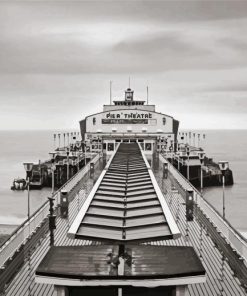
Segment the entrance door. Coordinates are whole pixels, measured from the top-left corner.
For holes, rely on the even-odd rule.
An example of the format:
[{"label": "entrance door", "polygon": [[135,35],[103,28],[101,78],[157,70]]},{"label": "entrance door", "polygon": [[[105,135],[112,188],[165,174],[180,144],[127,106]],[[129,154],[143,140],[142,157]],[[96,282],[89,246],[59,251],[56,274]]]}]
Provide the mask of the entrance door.
[{"label": "entrance door", "polygon": [[122,290],[122,296],[144,296],[142,295],[149,296],[175,296],[176,294],[176,287],[172,286],[168,286],[166,287],[147,288],[141,287],[124,287]]},{"label": "entrance door", "polygon": [[118,294],[118,289],[115,287],[69,287],[69,295],[67,296],[117,296]]},{"label": "entrance door", "polygon": [[103,143],[103,152],[105,155],[106,151],[106,143]]}]

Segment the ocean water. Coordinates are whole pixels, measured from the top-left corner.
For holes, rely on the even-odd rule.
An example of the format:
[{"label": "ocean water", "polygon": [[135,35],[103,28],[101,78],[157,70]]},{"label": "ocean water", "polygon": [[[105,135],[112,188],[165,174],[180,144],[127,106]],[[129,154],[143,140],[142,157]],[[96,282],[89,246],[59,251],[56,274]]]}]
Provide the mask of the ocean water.
[{"label": "ocean water", "polygon": [[[49,158],[49,154],[53,149],[53,132],[49,131],[0,131],[0,137],[1,141],[0,150],[0,224],[18,225],[24,221],[27,217],[27,191],[15,191],[9,190],[15,177],[25,177],[25,170],[22,162],[33,162],[37,163],[39,159],[44,160]],[[32,190],[30,197],[30,206],[31,212],[35,211],[38,207],[42,205],[46,199],[50,194],[50,188],[45,188],[41,190]]]},{"label": "ocean water", "polygon": [[[234,186],[227,186],[225,194],[226,210],[226,219],[239,231],[247,238],[247,163],[247,130],[215,130],[213,131],[205,131],[206,135],[206,138],[203,144],[205,150],[208,156],[213,158],[215,162],[222,160],[228,160],[230,168],[233,172],[234,182]],[[205,198],[222,214],[222,187],[212,187],[205,190]]]},{"label": "ocean water", "polygon": [[[0,224],[17,225],[24,221],[27,216],[27,191],[14,191],[10,190],[14,178],[19,177],[25,177],[25,171],[23,166],[23,162],[29,161],[37,163],[39,159],[43,160],[48,159],[50,151],[53,151],[53,131],[0,131],[0,137],[1,141],[0,150]],[[215,161],[224,160],[228,160],[233,171],[234,181],[234,185],[226,188],[226,217],[233,226],[243,234],[247,235],[247,148],[247,130],[213,130],[200,132],[206,134],[206,139],[201,142],[201,146],[205,149],[207,156],[212,157]],[[220,212],[222,212],[222,187],[213,187],[205,190],[204,195],[207,200]],[[31,212],[35,211],[47,198],[50,194],[50,188],[45,188],[41,190],[32,190],[30,197]]]}]

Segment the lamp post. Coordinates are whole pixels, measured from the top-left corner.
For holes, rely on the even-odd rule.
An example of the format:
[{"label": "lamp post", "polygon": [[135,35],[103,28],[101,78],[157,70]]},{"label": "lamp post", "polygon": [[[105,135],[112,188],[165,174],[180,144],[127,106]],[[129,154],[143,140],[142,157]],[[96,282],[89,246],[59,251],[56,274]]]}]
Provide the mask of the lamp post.
[{"label": "lamp post", "polygon": [[66,146],[65,143],[65,141],[66,133],[63,133],[64,139],[64,148]]},{"label": "lamp post", "polygon": [[56,152],[51,152],[49,153],[51,157],[51,164],[52,180],[52,197],[54,194],[55,189],[54,191],[55,185],[54,178],[55,166],[54,161],[55,163],[55,158]]},{"label": "lamp post", "polygon": [[190,147],[188,146],[186,146],[187,161],[187,178],[188,182],[190,178],[189,165],[189,161],[190,151]]},{"label": "lamp post", "polygon": [[100,139],[98,135],[97,140],[97,147],[98,153],[100,153],[99,146],[99,139]]},{"label": "lamp post", "polygon": [[200,134],[196,135],[198,136],[197,147],[200,148]]},{"label": "lamp post", "polygon": [[53,135],[54,139],[54,151],[56,148],[56,134]]},{"label": "lamp post", "polygon": [[84,161],[85,159],[84,163],[85,161],[85,167],[87,163],[87,155],[86,157],[87,151],[87,146],[85,142],[84,145]]},{"label": "lamp post", "polygon": [[198,152],[199,159],[201,164],[200,173],[200,187],[201,195],[203,195],[203,171],[202,167],[204,162],[205,154],[203,151],[199,151],[201,152]]},{"label": "lamp post", "polygon": [[180,156],[180,152],[178,150],[175,154],[177,157],[177,166],[178,172],[180,169],[180,158],[179,160]]},{"label": "lamp post", "polygon": [[69,180],[69,156],[70,150],[68,146],[66,151],[67,157],[67,180]]},{"label": "lamp post", "polygon": [[70,136],[71,138],[71,142],[73,145],[74,140],[73,142],[73,133],[72,131]]},{"label": "lamp post", "polygon": [[70,143],[69,137],[69,133],[67,133],[67,143],[68,147]]},{"label": "lamp post", "polygon": [[58,134],[59,144],[59,150],[60,148],[60,134]]},{"label": "lamp post", "polygon": [[225,219],[225,174],[227,169],[228,171],[229,166],[229,162],[227,161],[219,161],[219,167],[221,171],[222,175],[222,182],[223,198],[223,219]]},{"label": "lamp post", "polygon": [[169,148],[171,160],[171,164],[173,165],[173,157],[172,146],[172,144]]},{"label": "lamp post", "polygon": [[177,143],[177,154],[178,160],[177,158],[178,164],[178,171],[180,171],[180,145],[181,144]]},{"label": "lamp post", "polygon": [[81,170],[80,169],[80,151],[77,151],[77,171]]},{"label": "lamp post", "polygon": [[28,221],[30,218],[30,179],[33,167],[33,163],[23,163],[25,169],[27,174],[27,181],[28,197],[28,212],[27,217],[28,215]]}]

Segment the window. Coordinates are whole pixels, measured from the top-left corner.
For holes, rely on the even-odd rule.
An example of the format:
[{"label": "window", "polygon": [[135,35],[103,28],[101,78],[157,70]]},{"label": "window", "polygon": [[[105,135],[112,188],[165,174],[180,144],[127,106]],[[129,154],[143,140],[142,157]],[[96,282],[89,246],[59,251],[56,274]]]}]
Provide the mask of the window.
[{"label": "window", "polygon": [[163,117],[163,125],[167,124],[166,123],[166,119],[167,118]]},{"label": "window", "polygon": [[108,143],[107,147],[108,145],[108,151],[114,151],[114,144],[112,143]]},{"label": "window", "polygon": [[145,150],[147,151],[151,151],[152,149],[152,144],[150,143],[145,143]]},{"label": "window", "polygon": [[97,124],[96,123],[96,119],[97,118],[93,117],[93,125]]}]

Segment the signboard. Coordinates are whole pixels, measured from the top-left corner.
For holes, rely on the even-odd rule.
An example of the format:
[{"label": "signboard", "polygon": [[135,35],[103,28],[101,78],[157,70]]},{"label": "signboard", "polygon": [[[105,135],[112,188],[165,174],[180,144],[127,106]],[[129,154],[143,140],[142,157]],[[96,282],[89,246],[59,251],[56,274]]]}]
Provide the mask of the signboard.
[{"label": "signboard", "polygon": [[117,113],[112,113],[108,112],[107,114],[106,112],[106,119],[151,119],[152,117],[152,113],[143,113],[135,112],[125,113],[121,112]]},{"label": "signboard", "polygon": [[144,113],[134,112],[126,113],[122,112],[116,113],[111,113],[109,112],[105,114],[105,118],[102,119],[102,124],[149,124],[149,119],[152,119],[153,114],[151,113]]},{"label": "signboard", "polygon": [[148,124],[148,119],[102,119],[102,124]]}]

